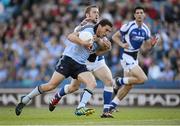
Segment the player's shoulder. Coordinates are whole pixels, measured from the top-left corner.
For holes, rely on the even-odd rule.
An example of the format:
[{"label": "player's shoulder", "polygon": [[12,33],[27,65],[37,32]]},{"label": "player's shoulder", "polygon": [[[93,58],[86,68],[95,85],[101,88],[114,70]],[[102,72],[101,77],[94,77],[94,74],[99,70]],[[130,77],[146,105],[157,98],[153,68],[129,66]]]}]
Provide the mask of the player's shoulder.
[{"label": "player's shoulder", "polygon": [[121,29],[128,29],[134,25],[135,25],[135,21],[128,21],[130,22],[126,22],[122,25]]},{"label": "player's shoulder", "polygon": [[85,24],[87,25],[83,25],[79,30],[80,31],[82,31],[86,29],[93,29],[94,27],[94,25],[92,24]]},{"label": "player's shoulder", "polygon": [[79,32],[84,31],[91,32],[89,33],[94,34],[94,25],[90,24],[87,24],[83,26],[79,29]]},{"label": "player's shoulder", "polygon": [[149,30],[149,26],[148,28],[147,24],[143,23],[143,27]]},{"label": "player's shoulder", "polygon": [[145,30],[145,32],[146,30],[148,34],[150,31],[149,27],[144,23],[142,24],[144,25],[142,25]]},{"label": "player's shoulder", "polygon": [[135,21],[134,20],[132,21],[127,22],[124,24],[128,27],[132,26],[130,25],[135,25]]}]

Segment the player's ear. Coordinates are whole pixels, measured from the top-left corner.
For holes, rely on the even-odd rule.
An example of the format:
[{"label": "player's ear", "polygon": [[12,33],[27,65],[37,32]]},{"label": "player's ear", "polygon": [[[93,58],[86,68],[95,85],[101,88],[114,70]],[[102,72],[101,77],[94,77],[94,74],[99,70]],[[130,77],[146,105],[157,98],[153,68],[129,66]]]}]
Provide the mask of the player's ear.
[{"label": "player's ear", "polygon": [[134,12],[133,17],[135,20],[135,14]]},{"label": "player's ear", "polygon": [[146,14],[144,12],[144,20],[146,18]]},{"label": "player's ear", "polygon": [[87,12],[86,14],[86,18],[89,18],[89,14]]}]

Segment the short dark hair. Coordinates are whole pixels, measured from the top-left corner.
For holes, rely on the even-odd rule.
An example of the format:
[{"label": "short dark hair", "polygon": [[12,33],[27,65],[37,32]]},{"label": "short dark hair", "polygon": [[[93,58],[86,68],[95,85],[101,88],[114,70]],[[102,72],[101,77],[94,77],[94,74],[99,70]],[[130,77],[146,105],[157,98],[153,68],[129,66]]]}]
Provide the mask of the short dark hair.
[{"label": "short dark hair", "polygon": [[101,20],[96,24],[99,25],[104,26],[109,25],[107,26],[113,27],[113,24],[107,19],[103,19]]},{"label": "short dark hair", "polygon": [[85,14],[90,13],[90,10],[93,8],[99,8],[95,5],[92,5],[88,6],[85,10]]},{"label": "short dark hair", "polygon": [[94,27],[94,31],[96,34],[96,31],[99,25],[104,26],[109,25],[107,26],[113,27],[113,24],[107,19],[103,19],[99,21]]},{"label": "short dark hair", "polygon": [[136,12],[136,10],[140,9],[144,11],[145,11],[144,7],[140,6],[138,6],[134,8],[134,15]]}]

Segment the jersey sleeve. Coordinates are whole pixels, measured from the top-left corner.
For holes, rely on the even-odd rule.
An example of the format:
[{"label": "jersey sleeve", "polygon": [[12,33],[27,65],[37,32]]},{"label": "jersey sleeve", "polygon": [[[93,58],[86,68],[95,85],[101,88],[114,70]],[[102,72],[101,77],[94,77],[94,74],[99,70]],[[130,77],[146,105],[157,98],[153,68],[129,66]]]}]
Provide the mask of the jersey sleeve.
[{"label": "jersey sleeve", "polygon": [[150,39],[151,35],[151,32],[147,25],[143,24],[143,26],[145,30],[146,34],[145,39],[145,41],[149,39]]},{"label": "jersey sleeve", "polygon": [[145,39],[145,41],[149,39],[150,39],[151,35],[151,32],[148,27]]},{"label": "jersey sleeve", "polygon": [[93,36],[94,34],[93,28],[86,28],[82,30],[79,32],[83,31],[90,32]]},{"label": "jersey sleeve", "polygon": [[130,26],[129,27],[130,23],[128,23],[123,25],[122,25],[120,29],[119,28],[119,32],[123,35],[125,35],[127,33]]},{"label": "jersey sleeve", "polygon": [[75,27],[74,32],[78,32],[81,28],[81,26],[79,25]]}]

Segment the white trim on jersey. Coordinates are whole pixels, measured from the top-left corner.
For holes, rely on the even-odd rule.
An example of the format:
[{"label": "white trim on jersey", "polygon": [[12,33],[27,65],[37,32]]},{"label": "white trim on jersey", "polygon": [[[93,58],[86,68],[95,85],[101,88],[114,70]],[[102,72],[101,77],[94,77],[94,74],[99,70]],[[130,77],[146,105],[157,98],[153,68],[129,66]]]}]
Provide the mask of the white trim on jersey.
[{"label": "white trim on jersey", "polygon": [[[124,49],[129,52],[139,51],[139,48],[137,49],[134,48],[131,41],[130,40],[130,34],[134,29],[138,29],[139,27],[136,22],[135,19],[134,21],[130,21],[129,23],[123,25],[120,29],[120,31],[124,39],[129,45],[129,49]],[[145,34],[145,39],[146,41],[149,37],[150,38],[151,33],[148,27],[143,23],[142,27],[140,28],[144,30]],[[142,36],[136,36],[140,38],[141,37],[143,38],[143,36]]]}]

